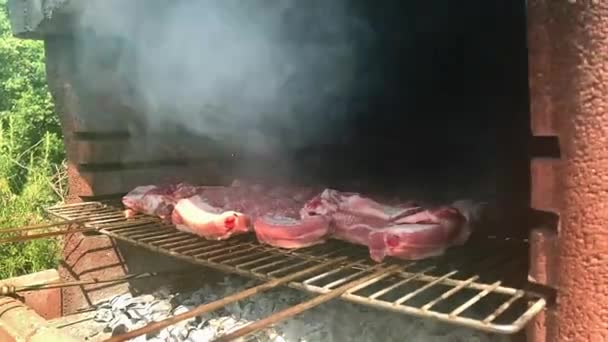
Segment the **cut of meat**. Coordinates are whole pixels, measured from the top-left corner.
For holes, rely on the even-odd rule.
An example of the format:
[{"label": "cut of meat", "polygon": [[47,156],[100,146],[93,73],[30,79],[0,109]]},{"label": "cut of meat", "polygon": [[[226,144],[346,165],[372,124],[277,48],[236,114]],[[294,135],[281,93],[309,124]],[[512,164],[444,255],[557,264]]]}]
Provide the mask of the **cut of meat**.
[{"label": "cut of meat", "polygon": [[158,186],[150,185],[138,187],[123,197],[123,203],[128,209],[145,214],[159,217],[162,219],[169,219],[173,210],[175,204],[179,199],[194,196],[200,189],[187,183],[181,183],[176,185],[170,185]]},{"label": "cut of meat", "polygon": [[306,203],[304,207],[301,211],[301,216],[326,215],[330,215],[339,211],[353,214],[359,216],[371,218],[375,218],[386,221],[393,221],[403,216],[410,215],[412,211],[418,208],[412,203],[394,206],[390,206],[379,203],[369,198],[364,197],[357,193],[340,192],[332,189],[326,189],[321,194],[316,196]]},{"label": "cut of meat", "polygon": [[428,224],[410,224],[395,226],[371,232],[369,236],[369,246],[370,257],[377,262],[381,262],[386,256],[390,256],[407,260],[418,260],[442,255],[449,246],[448,242],[452,233],[440,225]]},{"label": "cut of meat", "polygon": [[123,197],[122,201],[125,207],[134,211],[144,213],[143,204],[143,198],[145,194],[152,190],[158,187],[154,185],[146,185],[144,186],[139,186],[132,190]]},{"label": "cut of meat", "polygon": [[292,249],[307,247],[324,242],[329,235],[329,220],[322,216],[316,216],[298,219],[275,215],[267,215],[257,219],[254,223],[255,232],[259,241],[276,247]]},{"label": "cut of meat", "polygon": [[232,236],[249,232],[249,220],[246,215],[233,211],[225,211],[220,208],[215,207],[206,202],[204,198],[198,195],[188,198],[179,200],[175,206],[172,215],[172,221],[176,228],[180,230],[198,235],[211,240],[223,240]]},{"label": "cut of meat", "polygon": [[345,193],[330,189],[326,190],[308,202],[301,211],[302,217],[326,216],[330,218],[333,228],[332,237],[341,240],[356,244],[368,246],[372,260],[381,261],[387,256],[393,256],[401,259],[416,260],[443,254],[448,247],[465,243],[472,232],[470,224],[478,217],[481,209],[470,201],[460,201],[451,206],[446,206],[433,209],[425,209],[412,202],[391,206],[385,205],[355,193]]},{"label": "cut of meat", "polygon": [[369,234],[374,230],[381,229],[391,224],[387,221],[375,218],[359,216],[344,212],[336,212],[331,215],[333,230],[332,237],[339,240],[350,242],[356,244],[367,246],[369,245]]},{"label": "cut of meat", "polygon": [[371,231],[369,235],[369,245],[370,255],[373,260],[380,262],[387,256],[410,260],[417,260],[442,255],[447,248],[459,243],[467,220],[458,210],[452,207],[443,207],[435,209],[423,211],[399,220],[398,224],[389,227]]},{"label": "cut of meat", "polygon": [[474,225],[482,216],[484,205],[465,200],[446,206],[430,209],[421,207],[413,202],[408,203],[389,201],[390,206],[359,194],[326,189],[314,196],[314,189],[293,187],[263,185],[236,180],[231,186],[207,187],[198,187],[183,183],[165,186],[145,186],[137,187],[123,198],[124,205],[132,211],[171,219],[178,229],[210,239],[223,240],[232,236],[249,232],[254,229],[259,242],[282,248],[302,248],[324,242],[329,237],[368,247],[372,259],[379,262],[388,256],[410,260],[416,260],[441,255],[448,247],[464,244],[471,234]]},{"label": "cut of meat", "polygon": [[394,206],[390,206],[384,205],[355,193],[350,193],[340,192],[330,189],[326,189],[325,191],[308,202],[304,207],[301,212],[302,217],[308,217],[318,215],[330,217],[333,225],[333,238],[361,245],[369,245],[369,235],[372,231],[390,226],[399,218],[424,210],[413,203],[405,203]]}]

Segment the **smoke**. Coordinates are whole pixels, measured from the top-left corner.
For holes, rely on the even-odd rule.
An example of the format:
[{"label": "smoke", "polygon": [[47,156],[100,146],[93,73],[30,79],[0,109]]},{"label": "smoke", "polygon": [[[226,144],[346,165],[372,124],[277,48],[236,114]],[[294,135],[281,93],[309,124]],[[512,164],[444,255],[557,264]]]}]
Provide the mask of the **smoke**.
[{"label": "smoke", "polygon": [[256,151],[274,153],[278,150],[317,143],[341,134],[338,127],[345,127],[349,105],[356,91],[355,75],[359,61],[372,37],[371,28],[342,0],[323,1],[319,0],[299,1],[295,0],[251,1],[225,0],[220,1],[114,0],[87,1],[78,24],[76,60],[79,75],[90,92],[107,94],[122,105],[139,109],[123,120],[137,123],[130,128],[145,133],[185,132],[248,147]]}]

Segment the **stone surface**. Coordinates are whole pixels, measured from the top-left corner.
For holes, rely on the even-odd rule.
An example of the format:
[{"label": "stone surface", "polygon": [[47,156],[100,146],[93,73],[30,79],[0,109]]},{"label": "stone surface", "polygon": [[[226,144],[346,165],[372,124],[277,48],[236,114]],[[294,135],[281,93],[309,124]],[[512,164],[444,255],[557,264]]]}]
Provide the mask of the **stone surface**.
[{"label": "stone surface", "polygon": [[545,310],[537,315],[533,321],[526,327],[526,333],[527,341],[532,342],[550,342],[557,341],[557,319],[556,312],[555,308],[551,308]]},{"label": "stone surface", "polygon": [[17,300],[7,297],[0,297],[0,338],[3,334],[7,334],[19,341],[36,342],[40,341],[49,342],[73,342],[78,341],[71,336],[63,334],[56,329],[47,326],[47,321],[40,316],[33,310]]},{"label": "stone surface", "polygon": [[[85,280],[94,278],[105,279],[126,274],[126,266],[122,260],[113,241],[104,236],[84,236],[80,234],[65,235],[62,255],[63,259],[60,265],[60,273],[63,281]],[[128,290],[126,282],[112,285],[103,284],[68,287],[63,289],[63,313],[68,314],[105,299],[117,293]]]},{"label": "stone surface", "polygon": [[[49,289],[32,291],[20,292],[19,297],[23,299],[24,303],[46,319],[56,318],[62,315],[61,308],[62,299],[61,296],[61,289],[57,288],[55,289]],[[0,285],[27,286],[42,284],[52,284],[60,281],[59,272],[56,270],[48,270],[8,279],[0,281]]]},{"label": "stone surface", "polygon": [[597,1],[558,1],[547,0],[534,2],[545,6],[550,42],[545,48],[552,53],[551,70],[551,81],[555,85],[552,98],[559,131],[563,165],[561,172],[560,185],[562,191],[560,195],[559,268],[557,315],[558,335],[555,341],[604,341],[608,339],[608,235],[605,230],[608,219],[608,100],[608,44],[608,3]]},{"label": "stone surface", "polygon": [[558,202],[558,195],[557,180],[560,163],[560,159],[546,158],[535,158],[531,160],[530,174],[531,188],[531,199],[530,203],[532,208],[543,211],[547,211],[555,213],[559,213]]},{"label": "stone surface", "polygon": [[557,230],[550,228],[534,228],[531,233],[529,238],[530,248],[530,260],[529,281],[554,288],[556,288],[558,284],[559,269],[557,263],[559,255],[558,246],[558,239]]},{"label": "stone surface", "polygon": [[551,81],[552,73],[552,62],[555,57],[550,47],[554,42],[555,38],[551,29],[552,22],[550,17],[551,13],[547,8],[547,1],[543,0],[531,0],[527,2],[528,6],[527,26],[528,54],[530,102],[531,124],[532,134],[538,136],[554,136],[558,134],[556,125],[554,101],[553,98],[555,84]]}]

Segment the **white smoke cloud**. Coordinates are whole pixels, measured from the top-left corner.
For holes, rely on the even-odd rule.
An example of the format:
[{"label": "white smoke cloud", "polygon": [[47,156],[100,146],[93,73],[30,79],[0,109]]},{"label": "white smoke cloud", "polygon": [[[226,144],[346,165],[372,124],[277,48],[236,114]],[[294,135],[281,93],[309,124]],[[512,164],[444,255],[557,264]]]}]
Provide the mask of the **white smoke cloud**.
[{"label": "white smoke cloud", "polygon": [[[364,48],[361,37],[370,37],[371,31],[363,20],[354,15],[343,0],[322,1],[316,0],[239,1],[235,0],[208,1],[118,0],[90,0],[80,18],[77,57],[80,75],[90,88],[113,93],[117,101],[137,103],[139,127],[148,132],[157,132],[177,128],[202,136],[233,141],[259,151],[273,151],[280,147],[306,145],[330,136],[336,124],[347,119],[348,103],[354,91],[357,60]],[[116,61],[112,73],[97,65],[104,59]],[[125,89],[116,89],[118,83]]]}]

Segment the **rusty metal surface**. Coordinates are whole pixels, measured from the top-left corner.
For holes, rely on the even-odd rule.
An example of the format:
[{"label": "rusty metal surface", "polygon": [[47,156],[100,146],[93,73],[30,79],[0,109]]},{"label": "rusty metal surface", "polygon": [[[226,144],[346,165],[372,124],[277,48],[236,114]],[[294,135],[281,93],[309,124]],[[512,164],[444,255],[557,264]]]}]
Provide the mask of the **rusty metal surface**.
[{"label": "rusty metal surface", "polygon": [[266,281],[286,276],[317,264],[344,257],[340,265],[329,271],[322,271],[289,283],[289,287],[318,294],[324,294],[368,276],[381,268],[398,265],[400,270],[381,280],[344,292],[338,297],[344,300],[372,307],[445,322],[493,333],[510,334],[518,332],[537,314],[545,308],[547,300],[538,294],[519,289],[523,284],[514,275],[526,265],[528,246],[520,242],[489,239],[475,245],[451,249],[444,257],[414,262],[391,260],[378,265],[369,259],[367,249],[338,241],[329,241],[324,244],[298,250],[286,250],[259,244],[252,234],[235,237],[227,241],[211,241],[177,230],[171,225],[141,214],[127,219],[121,209],[97,202],[88,202],[65,206],[57,206],[46,209],[51,214],[64,220],[87,219],[85,226],[96,229],[101,233],[165,255],[228,272]]}]

